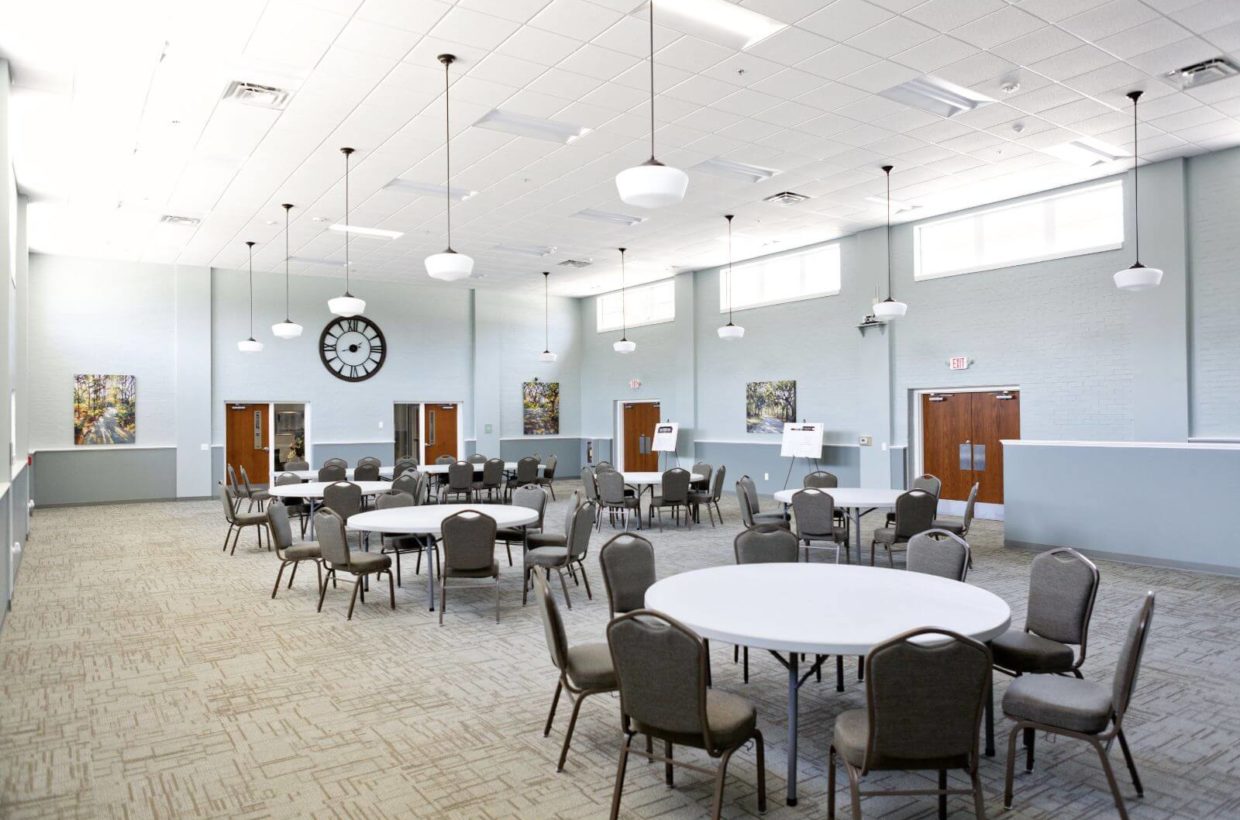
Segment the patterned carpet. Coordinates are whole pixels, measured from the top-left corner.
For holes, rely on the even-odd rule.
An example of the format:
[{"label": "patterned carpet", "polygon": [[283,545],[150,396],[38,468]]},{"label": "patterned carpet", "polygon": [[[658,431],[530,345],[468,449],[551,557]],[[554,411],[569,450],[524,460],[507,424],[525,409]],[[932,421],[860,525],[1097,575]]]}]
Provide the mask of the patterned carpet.
[{"label": "patterned carpet", "polygon": [[[220,552],[225,527],[216,502],[190,502],[37,510],[15,597],[0,643],[0,817],[605,817],[619,741],[616,700],[602,697],[586,701],[565,773],[554,772],[568,710],[562,707],[550,739],[540,733],[555,681],[536,608],[520,606],[520,570],[504,567],[502,623],[493,622],[493,597],[484,590],[453,593],[442,629],[425,606],[425,589],[408,570],[393,612],[378,589],[347,623],[348,589],[331,590],[320,615],[311,572],[270,600],[277,562],[247,534],[233,557]],[[1234,579],[1104,563],[1085,675],[1109,682],[1122,632],[1146,589],[1158,592],[1158,608],[1127,732],[1145,783],[1145,797],[1136,799],[1116,749],[1116,769],[1134,817],[1240,817],[1240,646],[1235,638],[1240,584]],[[825,757],[835,714],[864,704],[850,664],[848,691],[839,696],[828,679],[801,690],[801,805],[784,806],[785,676],[773,658],[754,652],[751,683],[746,686],[727,646],[716,646],[713,657],[716,686],[754,699],[767,743],[769,817],[825,817]],[[1112,817],[1115,813],[1098,761],[1086,744],[1040,740],[1037,768],[1017,776],[1014,818]],[[710,778],[680,769],[676,789],[663,786],[661,768],[637,760],[630,766],[622,813],[635,817],[697,817],[710,810]],[[1030,555],[1001,547],[1001,524],[980,522],[972,534],[976,565],[970,580],[1011,603],[1014,624],[1022,624]],[[726,526],[654,534],[660,577],[693,568],[730,563],[739,516],[733,499],[725,504]],[[608,613],[596,560],[591,554],[594,601],[573,588],[574,610],[564,610],[571,640],[600,640]],[[754,756],[744,750],[734,758],[725,793],[725,817],[756,816]],[[933,817],[933,797],[867,798],[866,817]],[[999,721],[1000,757],[983,761],[988,814],[1000,816],[1006,725]],[[909,786],[921,776],[885,773],[870,782]],[[952,798],[951,813],[969,817],[968,798]],[[554,530],[563,522],[563,499],[547,513]]]}]

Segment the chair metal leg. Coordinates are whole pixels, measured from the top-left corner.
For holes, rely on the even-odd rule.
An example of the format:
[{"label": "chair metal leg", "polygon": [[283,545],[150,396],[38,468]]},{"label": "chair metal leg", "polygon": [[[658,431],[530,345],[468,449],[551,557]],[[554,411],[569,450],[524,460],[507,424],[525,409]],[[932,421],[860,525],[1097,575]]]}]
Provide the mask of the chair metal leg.
[{"label": "chair metal leg", "polygon": [[300,561],[296,562],[293,562],[292,567],[290,574],[290,578],[287,586],[291,590],[295,576],[298,567],[300,563]]},{"label": "chair metal leg", "polygon": [[287,562],[282,562],[279,568],[276,580],[272,592],[271,597],[273,600],[276,596],[277,591],[280,585],[281,578],[285,567],[287,566]]},{"label": "chair metal leg", "polygon": [[1117,734],[1121,749],[1131,776],[1138,796],[1143,797],[1143,787],[1139,776],[1125,736],[1122,730],[1118,730]]},{"label": "chair metal leg", "polygon": [[1016,746],[1016,740],[1021,727],[1017,725],[1011,731],[1009,735],[1008,748],[1008,753],[1005,768],[1004,805],[1005,809],[1010,809],[1013,801],[1013,783],[1015,762]]},{"label": "chair metal leg", "polygon": [[233,533],[234,525],[230,523],[228,531],[227,531],[223,546],[223,551],[228,551],[229,541]]},{"label": "chair metal leg", "polygon": [[321,590],[325,588],[322,570],[323,569],[321,560],[315,559],[314,562],[316,567],[317,583],[319,589]]},{"label": "chair metal leg", "polygon": [[995,754],[994,729],[994,703],[993,668],[989,677],[984,703],[985,745],[984,754],[992,758]]},{"label": "chair metal leg", "polygon": [[726,775],[727,766],[733,753],[736,751],[734,747],[723,754],[716,774],[712,815],[713,820],[719,820],[721,815],[722,801]]},{"label": "chair metal leg", "polygon": [[498,575],[495,580],[495,612],[496,624],[500,623],[500,580]]},{"label": "chair metal leg", "polygon": [[557,683],[550,709],[544,729],[544,737],[549,736],[563,686],[563,680],[557,681]]},{"label": "chair metal leg", "polygon": [[627,765],[629,750],[633,737],[631,734],[626,736],[621,748],[616,777],[611,808],[609,816],[611,820],[617,820],[619,813],[623,783]]},{"label": "chair metal leg", "polygon": [[842,655],[836,655],[836,676],[837,680],[836,685],[836,692],[842,692],[845,690],[844,683],[844,660]]},{"label": "chair metal leg", "polygon": [[940,769],[938,773],[938,786],[939,790],[938,799],[938,814],[939,820],[946,820],[947,816],[947,796],[945,792],[947,788],[947,773],[945,769]]},{"label": "chair metal leg", "polygon": [[755,728],[754,733],[756,752],[756,760],[758,783],[758,808],[760,812],[765,812],[767,808],[766,801],[766,780],[764,738],[760,731]]},{"label": "chair metal leg", "polygon": [[1024,744],[1026,748],[1026,771],[1032,771],[1034,763],[1034,754],[1036,735],[1036,731],[1031,727],[1024,728]]},{"label": "chair metal leg", "polygon": [[836,765],[836,757],[837,753],[834,745],[831,745],[829,750],[828,763],[828,783],[827,806],[827,814],[828,820],[834,820],[835,816]]},{"label": "chair metal leg", "polygon": [[1104,745],[1096,740],[1091,740],[1100,757],[1101,763],[1113,796],[1114,801],[1121,820],[1128,820],[1125,803]]},{"label": "chair metal leg", "polygon": [[665,756],[668,760],[665,763],[665,783],[669,788],[674,787],[674,767],[671,761],[673,757],[673,743],[669,740],[665,740]]},{"label": "chair metal leg", "polygon": [[346,620],[351,620],[351,619],[358,596],[362,586],[362,577],[355,577],[354,588],[351,598],[348,613]]},{"label": "chair metal leg", "polygon": [[984,795],[977,766],[975,760],[975,764],[968,774],[970,774],[975,812],[977,820],[986,820]]},{"label": "chair metal leg", "polygon": [[557,766],[557,772],[562,772],[564,767],[573,734],[581,705],[585,697],[583,693],[574,698],[573,708],[563,743],[561,752]]},{"label": "chair metal leg", "polygon": [[569,593],[566,583],[563,570],[562,568],[557,568],[557,573],[560,580],[566,604],[568,609],[572,609],[571,599]]},{"label": "chair metal leg", "polygon": [[742,648],[743,656],[743,680],[745,683],[749,683],[749,656],[748,647],[746,646]]},{"label": "chair metal leg", "polygon": [[578,563],[580,567],[582,580],[586,590],[588,599],[592,601],[592,594],[587,575],[584,560],[579,560]]},{"label": "chair metal leg", "polygon": [[393,574],[390,569],[387,572],[389,579],[390,605],[391,609],[395,610],[395,586]]},{"label": "chair metal leg", "polygon": [[846,759],[844,762],[845,771],[849,778],[852,812],[853,820],[862,820],[860,801],[861,796],[860,789],[859,773]]}]

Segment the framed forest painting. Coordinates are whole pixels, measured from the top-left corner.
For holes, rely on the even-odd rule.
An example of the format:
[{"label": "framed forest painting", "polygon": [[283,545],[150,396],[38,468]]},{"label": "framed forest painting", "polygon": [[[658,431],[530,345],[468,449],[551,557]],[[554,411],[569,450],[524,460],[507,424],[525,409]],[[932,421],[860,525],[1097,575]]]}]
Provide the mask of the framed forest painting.
[{"label": "framed forest painting", "polygon": [[749,382],[746,389],[746,433],[782,433],[785,423],[796,422],[796,380],[779,380],[777,381]]},{"label": "framed forest painting", "polygon": [[536,380],[523,383],[523,435],[559,435],[559,413],[560,399],[558,382],[544,382]]},{"label": "framed forest painting", "polygon": [[74,377],[73,405],[74,427],[74,444],[80,446],[127,444],[134,444],[136,439],[136,377],[132,375],[94,374],[79,374]]}]

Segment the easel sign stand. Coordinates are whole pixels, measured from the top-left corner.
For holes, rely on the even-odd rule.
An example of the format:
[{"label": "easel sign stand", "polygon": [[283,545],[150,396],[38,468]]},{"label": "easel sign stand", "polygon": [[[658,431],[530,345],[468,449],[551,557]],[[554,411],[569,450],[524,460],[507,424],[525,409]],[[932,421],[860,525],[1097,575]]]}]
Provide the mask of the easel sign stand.
[{"label": "easel sign stand", "polygon": [[[651,450],[663,454],[670,453],[675,454],[677,450],[677,444],[679,424],[674,422],[667,421],[655,424]],[[661,454],[660,463],[665,463]]]},{"label": "easel sign stand", "polygon": [[810,423],[804,422],[784,424],[780,456],[791,458],[783,489],[786,490],[796,459],[801,458],[812,463],[815,470],[820,469],[819,460],[822,452],[825,426],[823,423]]}]

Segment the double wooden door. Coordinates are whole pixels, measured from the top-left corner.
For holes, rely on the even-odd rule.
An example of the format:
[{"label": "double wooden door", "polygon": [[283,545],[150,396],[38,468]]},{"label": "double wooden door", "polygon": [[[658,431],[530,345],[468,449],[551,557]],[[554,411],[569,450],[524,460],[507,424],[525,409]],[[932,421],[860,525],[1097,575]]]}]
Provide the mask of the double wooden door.
[{"label": "double wooden door", "polygon": [[1003,452],[1001,439],[1020,439],[1019,391],[999,391],[922,394],[921,403],[924,471],[940,478],[942,482],[941,499],[965,500],[973,483],[979,483],[978,502],[1003,504]]},{"label": "double wooden door", "polygon": [[458,406],[454,404],[429,404],[424,405],[426,422],[425,463],[433,465],[440,456],[447,455],[455,459],[460,457],[457,450],[458,430]]},{"label": "double wooden door", "polygon": [[660,404],[656,402],[625,402],[623,406],[623,469],[627,471],[657,471],[659,467],[659,455],[652,450],[654,430],[660,419]]},{"label": "double wooden door", "polygon": [[238,471],[244,466],[251,485],[267,485],[269,481],[268,404],[227,404],[226,409],[226,462]]}]

